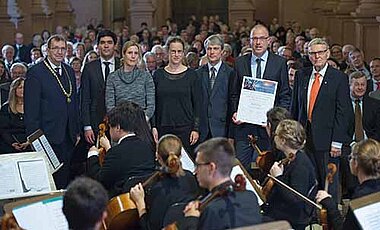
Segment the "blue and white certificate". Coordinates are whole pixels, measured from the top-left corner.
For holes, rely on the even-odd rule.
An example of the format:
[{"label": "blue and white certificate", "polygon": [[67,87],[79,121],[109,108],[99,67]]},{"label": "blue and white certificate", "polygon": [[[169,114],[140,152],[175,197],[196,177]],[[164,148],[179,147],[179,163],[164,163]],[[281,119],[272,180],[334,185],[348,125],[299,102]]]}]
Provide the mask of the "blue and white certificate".
[{"label": "blue and white certificate", "polygon": [[266,114],[269,110],[273,108],[275,99],[278,82],[264,79],[260,79],[254,78],[248,76],[244,76],[241,91],[238,109],[237,114],[237,119],[243,122],[265,126],[267,119]]}]

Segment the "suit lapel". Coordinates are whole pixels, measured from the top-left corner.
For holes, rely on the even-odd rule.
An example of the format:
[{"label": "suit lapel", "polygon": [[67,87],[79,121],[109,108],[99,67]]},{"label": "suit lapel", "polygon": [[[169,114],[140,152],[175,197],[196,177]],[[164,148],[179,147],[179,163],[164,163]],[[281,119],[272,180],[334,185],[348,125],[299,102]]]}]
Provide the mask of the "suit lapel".
[{"label": "suit lapel", "polygon": [[245,73],[248,73],[248,76],[252,77],[251,64],[252,53],[251,53],[247,55],[246,54],[246,58],[244,67],[245,69]]},{"label": "suit lapel", "polygon": [[204,88],[206,89],[208,97],[210,97],[209,79],[209,73],[208,66],[207,64],[202,67],[203,68],[202,73],[202,83]]},{"label": "suit lapel", "polygon": [[328,66],[324,77],[319,90],[314,107],[315,109],[321,102],[323,105],[323,100],[328,97],[323,96],[328,93],[328,86],[332,79],[331,76],[331,67]]},{"label": "suit lapel", "polygon": [[105,86],[105,82],[102,70],[102,66],[101,66],[102,64],[100,59],[96,60],[97,64],[96,65],[95,74],[97,81],[104,89]]},{"label": "suit lapel", "polygon": [[305,79],[303,82],[302,89],[302,93],[304,96],[302,97],[307,99],[302,102],[303,104],[303,106],[305,109],[307,115],[307,109],[308,111],[307,104],[309,99],[308,96],[308,87],[311,76],[312,70],[312,68],[308,68],[305,72],[304,80]]}]

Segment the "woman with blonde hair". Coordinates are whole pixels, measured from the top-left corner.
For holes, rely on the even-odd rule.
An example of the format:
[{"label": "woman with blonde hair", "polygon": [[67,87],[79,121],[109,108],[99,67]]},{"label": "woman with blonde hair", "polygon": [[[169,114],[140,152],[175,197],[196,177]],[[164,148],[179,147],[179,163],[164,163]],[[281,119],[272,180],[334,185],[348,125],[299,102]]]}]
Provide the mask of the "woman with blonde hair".
[{"label": "woman with blonde hair", "polygon": [[[352,174],[358,177],[359,185],[355,190],[351,198],[353,199],[365,196],[373,193],[380,192],[380,143],[373,139],[366,139],[357,143],[353,146],[351,155],[349,155],[350,170]],[[335,230],[344,229],[361,229],[361,228],[351,209],[349,210],[345,219],[342,217],[335,203],[331,197],[332,196],[323,190],[317,192],[316,200],[326,208],[328,213],[328,220]]]},{"label": "woman with blonde hair", "polygon": [[17,78],[11,83],[8,101],[1,107],[0,116],[0,154],[2,153],[19,152],[24,150],[30,145],[26,140],[26,135],[25,131],[24,118],[24,78]]},{"label": "woman with blonde hair", "polygon": [[149,73],[138,68],[138,65],[142,56],[140,47],[136,42],[128,41],[123,46],[122,52],[123,56],[123,66],[109,75],[106,84],[105,102],[107,111],[109,111],[123,101],[130,101],[136,103],[144,110],[145,114],[148,119],[152,118],[155,108],[155,89],[152,77]]},{"label": "woman with blonde hair", "polygon": [[[186,203],[196,198],[198,194],[198,186],[195,178],[191,172],[183,169],[180,160],[181,156],[182,144],[181,140],[176,135],[168,134],[160,138],[157,148],[156,157],[161,166],[166,169],[163,177],[149,189],[146,190],[146,194],[147,198],[145,199],[144,189],[141,184],[141,183],[132,188],[130,192],[132,199],[136,204],[140,218],[140,223],[143,229],[163,229],[165,215],[171,206],[176,203]],[[182,214],[182,209],[177,210]],[[150,207],[147,211],[146,207]],[[145,202],[146,199],[147,205]]]}]

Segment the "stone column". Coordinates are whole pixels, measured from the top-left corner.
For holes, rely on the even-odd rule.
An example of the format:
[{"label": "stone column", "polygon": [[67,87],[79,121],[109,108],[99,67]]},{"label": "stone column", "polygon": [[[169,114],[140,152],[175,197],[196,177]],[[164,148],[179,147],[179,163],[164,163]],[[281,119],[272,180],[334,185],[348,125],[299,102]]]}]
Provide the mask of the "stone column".
[{"label": "stone column", "polygon": [[55,13],[54,17],[55,21],[54,26],[60,25],[64,26],[73,25],[74,23],[74,11],[70,4],[69,0],[56,0],[55,7]]},{"label": "stone column", "polygon": [[49,3],[47,0],[32,0],[31,5],[31,12],[30,10],[31,15],[32,27],[32,31],[36,32],[40,32],[44,29],[48,29],[49,31],[53,31],[52,18],[53,12]]},{"label": "stone column", "polygon": [[130,0],[130,10],[129,8],[130,13],[131,23],[130,27],[131,33],[135,33],[139,31],[140,26],[141,22],[145,22],[149,25],[152,25],[153,23],[154,8],[152,2],[152,0]]},{"label": "stone column", "polygon": [[373,42],[375,41],[379,41],[380,37],[380,33],[379,22],[377,21],[377,17],[380,11],[380,0],[360,0],[359,5],[354,12],[351,13],[354,19],[355,27],[355,45],[363,50],[365,54],[366,61],[368,61],[372,58],[378,56],[380,52],[380,46],[379,42]]},{"label": "stone column", "polygon": [[248,24],[250,25],[254,21],[256,8],[255,7],[255,0],[229,0],[229,25],[232,29],[234,24],[235,20],[243,19],[247,19]]}]

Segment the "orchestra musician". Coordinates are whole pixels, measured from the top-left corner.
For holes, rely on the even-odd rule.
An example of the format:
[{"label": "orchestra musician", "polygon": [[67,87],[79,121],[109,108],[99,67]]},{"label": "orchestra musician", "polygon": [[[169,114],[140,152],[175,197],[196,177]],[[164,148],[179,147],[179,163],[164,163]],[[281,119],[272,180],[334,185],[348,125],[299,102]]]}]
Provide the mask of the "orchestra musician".
[{"label": "orchestra musician", "polygon": [[[186,203],[194,199],[198,194],[198,186],[195,178],[191,172],[183,169],[180,161],[182,145],[181,140],[176,136],[172,134],[166,134],[159,139],[156,156],[161,166],[165,167],[169,169],[169,173],[165,173],[159,181],[153,184],[151,188],[146,190],[146,195],[145,194],[141,183],[140,183],[133,187],[130,191],[131,198],[136,204],[140,219],[140,224],[142,229],[162,229],[164,216],[172,204],[177,203]],[[170,172],[172,168],[177,168],[177,170]],[[147,200],[147,205],[144,201]]]},{"label": "orchestra musician", "polygon": [[[373,193],[380,192],[380,143],[373,139],[366,139],[357,143],[353,146],[351,155],[349,156],[349,160],[351,173],[358,177],[359,185],[355,190],[351,198],[353,199],[365,196]],[[350,208],[344,221],[330,194],[323,190],[319,190],[316,196],[317,202],[321,203],[327,210],[328,216],[328,220],[335,230],[346,229],[361,229],[361,228],[354,215],[352,210]]]},{"label": "orchestra musician", "polygon": [[109,128],[112,141],[117,142],[116,146],[111,147],[109,140],[105,136],[100,139],[100,143],[107,151],[102,167],[99,162],[99,151],[95,146],[91,147],[88,153],[88,175],[99,181],[108,190],[111,197],[118,195],[131,189],[125,186],[129,178],[135,176],[144,176],[153,172],[155,167],[154,154],[154,142],[146,120],[144,111],[135,103],[126,101],[121,103],[115,107],[107,114],[109,122]]},{"label": "orchestra musician", "polygon": [[108,196],[107,192],[100,183],[92,179],[84,177],[79,177],[72,181],[68,186],[63,198],[63,205],[62,210],[69,224],[69,228],[75,230],[92,229],[96,230],[101,229],[102,221],[107,217],[106,208],[108,200]]},{"label": "orchestra musician", "polygon": [[[281,166],[279,162],[275,162],[270,170],[270,174],[288,185],[307,197],[310,197],[310,193],[316,185],[316,178],[313,165],[306,154],[301,150],[304,146],[306,137],[305,132],[301,124],[293,120],[285,119],[279,123],[274,134],[274,140],[276,148],[284,153],[286,157],[290,160],[288,164]],[[312,208],[302,200],[278,185],[274,185],[271,192],[267,198],[267,205],[264,207],[265,215],[276,220],[288,220],[294,229],[305,229],[309,222],[312,211]]]},{"label": "orchestra musician", "polygon": [[[186,219],[180,224],[180,229],[228,229],[252,225],[261,223],[262,218],[256,196],[253,192],[245,190],[246,191],[228,191],[224,194],[210,201],[201,213],[199,210],[200,201],[193,201],[188,204],[184,211]],[[207,189],[212,193],[224,187],[228,184],[234,183],[230,180],[230,175],[235,157],[235,151],[233,147],[226,138],[213,138],[199,145],[197,149],[197,155],[195,164],[196,168],[195,173],[200,186]]]}]

